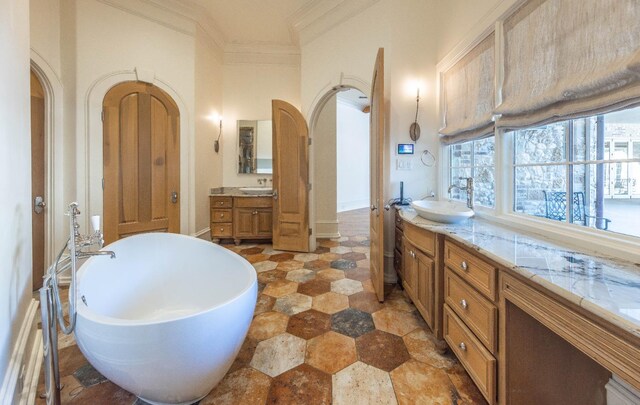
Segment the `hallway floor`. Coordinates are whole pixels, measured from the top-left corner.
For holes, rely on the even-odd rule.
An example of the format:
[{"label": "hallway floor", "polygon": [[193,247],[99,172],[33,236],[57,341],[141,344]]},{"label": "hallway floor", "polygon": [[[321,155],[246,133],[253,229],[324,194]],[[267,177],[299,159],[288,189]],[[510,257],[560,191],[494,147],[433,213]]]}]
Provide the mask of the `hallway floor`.
[{"label": "hallway floor", "polygon": [[[315,253],[303,254],[273,251],[271,245],[224,245],[252,262],[258,273],[259,293],[253,322],[238,357],[223,380],[200,404],[419,404],[485,404],[484,400],[465,371],[451,353],[440,354],[436,351],[434,337],[403,291],[388,284],[384,303],[378,303],[369,276],[368,209],[339,213],[341,238],[320,240]],[[62,336],[60,347],[60,372],[63,384],[62,404],[144,404],[141,400],[108,381],[89,365],[71,338]]]}]

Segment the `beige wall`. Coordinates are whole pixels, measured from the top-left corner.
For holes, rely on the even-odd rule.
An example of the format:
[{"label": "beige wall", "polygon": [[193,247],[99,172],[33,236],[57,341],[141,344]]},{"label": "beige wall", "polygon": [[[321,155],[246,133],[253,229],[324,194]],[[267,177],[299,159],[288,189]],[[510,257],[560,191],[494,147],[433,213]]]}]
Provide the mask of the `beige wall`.
[{"label": "beige wall", "polygon": [[31,273],[31,176],[30,142],[29,43],[29,4],[22,0],[0,0],[0,53],[6,63],[0,63],[0,146],[0,185],[5,194],[0,201],[0,271],[0,388],[3,384],[20,328],[30,301],[32,280]]},{"label": "beige wall", "polygon": [[239,64],[225,64],[223,68],[224,83],[223,88],[223,136],[221,140],[221,154],[223,158],[223,186],[258,186],[257,178],[271,178],[270,174],[237,174],[238,148],[237,141],[237,120],[271,120],[271,99],[281,99],[299,108],[300,104],[300,67],[291,65],[279,64]]},{"label": "beige wall", "polygon": [[314,162],[314,177],[312,181],[315,198],[315,227],[314,232],[317,237],[338,237],[337,204],[337,189],[336,185],[337,173],[337,151],[336,147],[337,137],[337,97],[334,95],[329,98],[319,114],[318,119],[313,130],[313,139],[316,158]]},{"label": "beige wall", "polygon": [[337,163],[336,189],[337,211],[339,212],[368,207],[370,196],[369,136],[369,124],[370,114],[364,112],[350,104],[341,101],[338,94],[336,125],[337,129],[336,159]]}]

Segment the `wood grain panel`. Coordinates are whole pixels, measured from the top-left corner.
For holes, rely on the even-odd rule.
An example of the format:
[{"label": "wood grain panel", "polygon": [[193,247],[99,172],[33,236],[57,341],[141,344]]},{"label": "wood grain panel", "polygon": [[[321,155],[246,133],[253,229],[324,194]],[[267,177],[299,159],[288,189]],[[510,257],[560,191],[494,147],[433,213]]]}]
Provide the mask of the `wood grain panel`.
[{"label": "wood grain panel", "polygon": [[232,214],[232,210],[230,209],[212,209],[211,212],[211,222],[216,223],[232,222],[233,217]]},{"label": "wood grain panel", "polygon": [[229,208],[233,207],[233,197],[227,196],[211,196],[210,198],[210,202],[211,208]]},{"label": "wood grain panel", "polygon": [[497,268],[476,255],[447,240],[444,249],[444,259],[446,265],[479,291],[493,301],[497,300],[497,292],[496,288],[497,278]]},{"label": "wood grain panel", "polygon": [[247,207],[256,208],[273,207],[273,197],[234,197],[234,207]]},{"label": "wood grain panel", "polygon": [[153,134],[151,138],[151,146],[149,167],[151,171],[151,217],[155,219],[167,217],[168,212],[167,207],[170,202],[166,197],[171,193],[168,189],[168,182],[167,157],[169,122],[168,111],[162,102],[155,97],[151,97],[151,130]]},{"label": "wood grain panel", "polygon": [[409,223],[406,223],[404,229],[404,233],[405,237],[413,243],[417,248],[421,250],[425,253],[432,257],[435,256],[436,244],[436,238],[435,233],[432,232]]},{"label": "wood grain panel", "polygon": [[138,106],[139,94],[135,93],[126,96],[121,100],[119,112],[120,116],[119,146],[120,146],[118,153],[121,169],[119,174],[120,194],[121,198],[119,202],[120,208],[120,217],[118,223],[122,224],[132,222],[138,221],[139,184],[138,161],[138,148],[139,110]]}]

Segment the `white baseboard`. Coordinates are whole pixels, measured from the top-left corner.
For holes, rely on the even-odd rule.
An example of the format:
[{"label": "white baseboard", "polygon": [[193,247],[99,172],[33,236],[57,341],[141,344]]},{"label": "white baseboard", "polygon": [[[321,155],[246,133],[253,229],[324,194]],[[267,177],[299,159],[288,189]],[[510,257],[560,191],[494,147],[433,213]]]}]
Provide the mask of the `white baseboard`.
[{"label": "white baseboard", "polygon": [[192,236],[199,238],[204,235],[210,233],[210,227],[206,227],[208,228],[203,229],[192,234]]},{"label": "white baseboard", "polygon": [[636,405],[640,404],[640,392],[614,374],[607,384],[605,386],[607,393],[607,405]]},{"label": "white baseboard", "polygon": [[314,232],[317,238],[338,238],[341,236],[338,230],[339,224],[339,220],[316,220],[315,225]]},{"label": "white baseboard", "polygon": [[364,199],[349,201],[337,202],[337,212],[341,212],[353,210],[363,208],[369,207],[369,199],[368,198]]},{"label": "white baseboard", "polygon": [[[32,299],[30,303],[21,326],[18,336],[5,376],[0,392],[0,404],[6,405],[23,404],[30,404],[34,402],[36,393],[41,363],[42,363],[42,339],[41,332],[37,328],[37,313],[39,305],[38,301]],[[29,401],[32,396],[33,400]]]}]

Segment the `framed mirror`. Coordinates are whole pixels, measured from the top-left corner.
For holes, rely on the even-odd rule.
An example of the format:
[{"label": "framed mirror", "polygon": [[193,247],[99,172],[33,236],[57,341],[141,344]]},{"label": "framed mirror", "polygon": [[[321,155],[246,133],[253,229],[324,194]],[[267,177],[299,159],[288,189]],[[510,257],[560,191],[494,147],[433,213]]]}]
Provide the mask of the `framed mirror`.
[{"label": "framed mirror", "polygon": [[272,167],[272,120],[237,120],[238,132],[238,174],[271,174],[273,170]]}]

